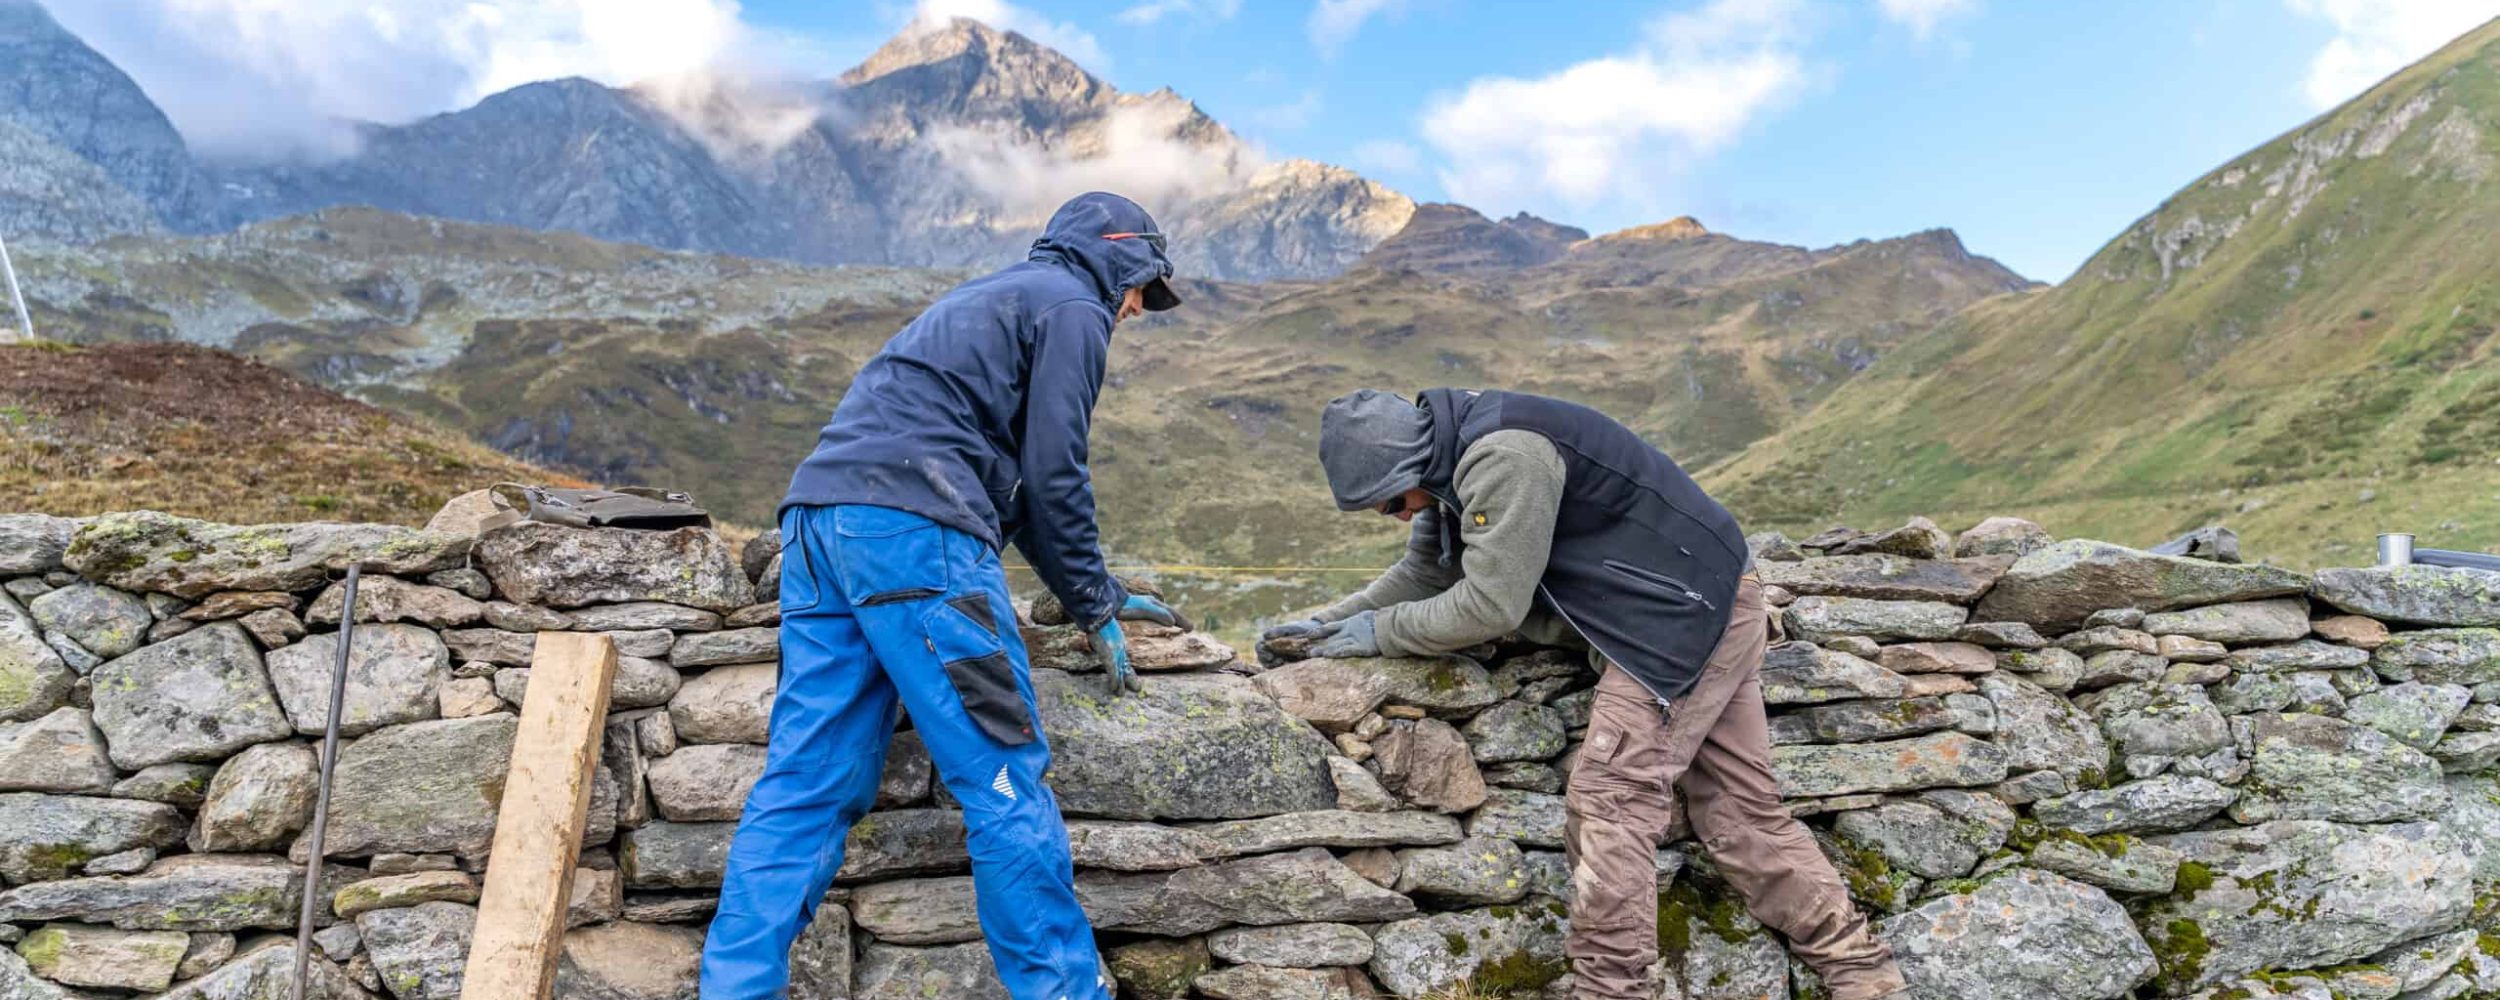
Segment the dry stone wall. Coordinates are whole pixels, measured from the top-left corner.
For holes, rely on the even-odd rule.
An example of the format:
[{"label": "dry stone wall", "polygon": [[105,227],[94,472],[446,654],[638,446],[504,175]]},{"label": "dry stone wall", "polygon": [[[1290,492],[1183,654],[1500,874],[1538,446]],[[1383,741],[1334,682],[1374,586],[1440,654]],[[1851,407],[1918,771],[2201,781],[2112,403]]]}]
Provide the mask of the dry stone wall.
[{"label": "dry stone wall", "polygon": [[[2443,569],[2289,571],[2051,539],[2035,525],[1996,519],[1954,537],[1921,520],[1887,533],[1753,539],[1784,640],[1763,674],[1782,784],[1926,999],[2363,997],[2397,1000],[2500,994],[2490,926],[2500,857],[2500,577]],[[364,565],[311,993],[338,1000],[455,998],[536,632],[607,632],[622,653],[561,966],[559,996],[624,1000],[687,997],[742,797],[761,771],[778,654],[775,538],[734,550],[711,531],[595,531],[524,523],[477,537],[370,525],[225,526],[142,512],[83,520],[0,514],[0,997],[159,995],[218,1000],[284,997],[340,601],[337,573]],[[1212,637],[1143,625],[1131,632],[1145,691],[1106,700],[1075,628],[1025,624],[1085,905],[1125,997],[1248,1000],[1420,995],[1466,983],[1492,995],[1563,996],[1568,895],[1561,794],[1596,679],[1580,653],[1502,643],[1442,659],[1339,660],[1241,656]],[[1001,998],[978,934],[960,814],[909,730],[895,734],[875,810],[851,832],[844,868],[794,954],[794,998]],[[1661,848],[1661,1000],[1812,997],[1820,987],[1755,923],[1680,829]]]}]

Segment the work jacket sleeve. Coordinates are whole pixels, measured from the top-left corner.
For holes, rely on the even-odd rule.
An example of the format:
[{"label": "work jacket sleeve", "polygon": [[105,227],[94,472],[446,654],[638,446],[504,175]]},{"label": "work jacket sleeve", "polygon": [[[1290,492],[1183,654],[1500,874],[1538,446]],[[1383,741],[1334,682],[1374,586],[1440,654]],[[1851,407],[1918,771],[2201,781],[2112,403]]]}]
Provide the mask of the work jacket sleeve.
[{"label": "work jacket sleeve", "polygon": [[1401,559],[1361,590],[1320,611],[1316,616],[1321,621],[1339,621],[1361,612],[1429,598],[1446,590],[1459,580],[1458,566],[1441,564],[1438,531],[1440,511],[1427,509],[1413,519],[1406,550]]},{"label": "work jacket sleeve", "polygon": [[1127,595],[1109,573],[1100,551],[1095,501],[1087,465],[1091,416],[1106,370],[1111,324],[1109,314],[1091,303],[1068,302],[1044,311],[1037,319],[1019,462],[1023,478],[1019,502],[1023,515],[1013,540],[1046,587],[1060,599],[1073,621],[1093,630],[1113,618]]},{"label": "work jacket sleeve", "polygon": [[1531,431],[1505,430],[1484,436],[1461,456],[1452,485],[1459,501],[1456,526],[1464,543],[1460,580],[1429,599],[1386,607],[1377,614],[1376,636],[1383,655],[1422,655],[1454,651],[1494,639],[1518,629],[1529,615],[1549,559],[1565,480],[1560,454],[1549,440]]}]

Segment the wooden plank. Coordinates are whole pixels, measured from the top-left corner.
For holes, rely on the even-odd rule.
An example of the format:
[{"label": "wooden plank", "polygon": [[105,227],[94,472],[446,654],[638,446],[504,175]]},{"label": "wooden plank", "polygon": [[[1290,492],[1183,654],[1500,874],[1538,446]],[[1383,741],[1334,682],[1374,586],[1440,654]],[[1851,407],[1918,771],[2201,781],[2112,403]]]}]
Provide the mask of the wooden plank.
[{"label": "wooden plank", "polygon": [[551,996],[580,841],[585,828],[616,657],[612,639],[601,634],[540,632],[495,832],[462,992],[465,1000],[539,1000]]}]

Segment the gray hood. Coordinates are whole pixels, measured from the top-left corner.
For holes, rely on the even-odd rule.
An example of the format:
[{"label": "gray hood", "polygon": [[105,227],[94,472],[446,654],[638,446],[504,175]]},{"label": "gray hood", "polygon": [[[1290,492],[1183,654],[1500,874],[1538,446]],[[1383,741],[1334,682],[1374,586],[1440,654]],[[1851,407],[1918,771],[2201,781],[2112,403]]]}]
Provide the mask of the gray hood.
[{"label": "gray hood", "polygon": [[1421,485],[1431,457],[1432,424],[1429,413],[1393,394],[1366,388],[1331,401],[1323,412],[1319,455],[1337,505],[1346,512],[1374,508],[1391,498]]}]

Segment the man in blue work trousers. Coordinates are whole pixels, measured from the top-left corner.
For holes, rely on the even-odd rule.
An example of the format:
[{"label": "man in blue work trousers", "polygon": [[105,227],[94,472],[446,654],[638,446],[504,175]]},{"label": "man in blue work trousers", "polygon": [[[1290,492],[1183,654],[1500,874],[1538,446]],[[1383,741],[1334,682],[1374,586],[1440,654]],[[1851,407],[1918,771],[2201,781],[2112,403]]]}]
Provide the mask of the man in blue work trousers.
[{"label": "man in blue work trousers", "polygon": [[701,997],[716,1000],[780,997],[788,987],[790,950],[841,866],[846,833],[872,806],[898,706],[907,711],[942,779],[964,811],[980,921],[1001,982],[1015,1000],[1107,1000],[1111,995],[1075,892],[1068,834],[1044,775],[1050,759],[999,552],[1011,540],[1091,639],[1114,697],[1137,689],[1118,621],[1181,622],[1176,612],[1150,597],[1127,594],[1101,559],[1087,462],[1088,432],[1114,326],[1129,317],[1178,305],[1163,237],[1144,208],[1116,194],[1086,193],[1061,206],[1023,263],[955,288],[899,333],[863,367],[795,476],[782,506],[781,666],[764,773],[751,792],[733,841],[701,968]]}]

